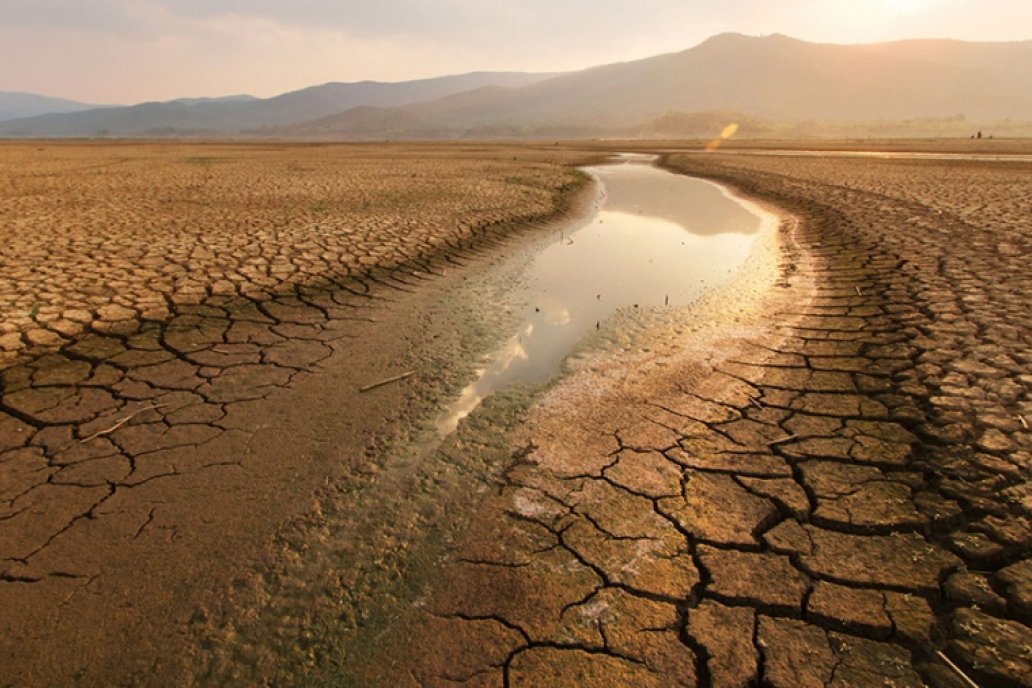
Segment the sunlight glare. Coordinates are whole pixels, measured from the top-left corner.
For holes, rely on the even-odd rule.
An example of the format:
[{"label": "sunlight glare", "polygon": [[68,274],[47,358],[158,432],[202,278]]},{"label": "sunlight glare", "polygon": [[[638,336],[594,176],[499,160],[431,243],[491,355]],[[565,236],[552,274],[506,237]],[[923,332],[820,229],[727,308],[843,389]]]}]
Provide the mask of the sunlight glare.
[{"label": "sunlight glare", "polygon": [[929,5],[933,4],[932,0],[881,0],[880,3],[884,9],[898,15],[907,14],[912,14],[926,9]]},{"label": "sunlight glare", "polygon": [[707,152],[711,152],[717,150],[724,141],[732,137],[737,131],[739,127],[738,123],[732,122],[723,128],[718,138],[711,141],[707,144],[706,149]]}]

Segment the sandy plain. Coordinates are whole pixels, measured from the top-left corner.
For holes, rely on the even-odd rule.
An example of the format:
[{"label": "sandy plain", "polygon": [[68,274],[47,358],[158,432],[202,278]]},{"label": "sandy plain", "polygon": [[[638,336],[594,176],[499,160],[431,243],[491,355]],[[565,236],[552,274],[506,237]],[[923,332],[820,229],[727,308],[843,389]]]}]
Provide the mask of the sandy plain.
[{"label": "sandy plain", "polygon": [[[898,686],[1032,685],[1032,569],[1029,562],[1030,332],[1025,261],[1032,252],[1032,163],[666,154],[666,168],[724,182],[784,215],[782,228],[763,239],[738,278],[688,311],[618,319],[543,397],[491,401],[430,461],[411,461],[412,422],[457,386],[494,328],[471,312],[501,297],[494,258],[584,199],[570,165],[588,163],[608,146],[152,146],[19,144],[4,146],[4,360],[0,439],[5,511],[0,516],[3,684],[161,684]],[[417,381],[362,396],[359,385],[412,367]]]}]

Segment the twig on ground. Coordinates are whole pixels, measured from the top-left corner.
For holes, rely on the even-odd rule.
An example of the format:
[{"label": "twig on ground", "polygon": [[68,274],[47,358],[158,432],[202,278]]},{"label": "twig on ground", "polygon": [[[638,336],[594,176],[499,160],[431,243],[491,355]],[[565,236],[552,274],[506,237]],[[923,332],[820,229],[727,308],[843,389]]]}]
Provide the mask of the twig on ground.
[{"label": "twig on ground", "polygon": [[937,651],[937,655],[967,684],[971,688],[980,688],[978,684],[973,680],[941,651]]},{"label": "twig on ground", "polygon": [[117,430],[123,426],[136,416],[144,412],[168,406],[169,404],[165,403],[144,407],[136,410],[118,421],[113,425],[107,429],[101,430],[88,437],[79,442],[84,443],[97,438],[111,433]]},{"label": "twig on ground", "polygon": [[863,295],[861,290],[859,286],[855,286],[855,289],[858,296],[862,296]]},{"label": "twig on ground", "polygon": [[767,446],[772,446],[781,444],[789,442],[798,439],[798,434],[793,434],[785,437],[774,440],[767,442]]},{"label": "twig on ground", "polygon": [[416,371],[408,371],[408,372],[395,376],[361,387],[359,391],[363,393],[382,386],[406,379],[416,374]]},{"label": "twig on ground", "polygon": [[1025,417],[1023,416],[1024,415],[1018,414],[1018,418],[1022,425],[1025,430],[1029,430],[1029,424]]}]

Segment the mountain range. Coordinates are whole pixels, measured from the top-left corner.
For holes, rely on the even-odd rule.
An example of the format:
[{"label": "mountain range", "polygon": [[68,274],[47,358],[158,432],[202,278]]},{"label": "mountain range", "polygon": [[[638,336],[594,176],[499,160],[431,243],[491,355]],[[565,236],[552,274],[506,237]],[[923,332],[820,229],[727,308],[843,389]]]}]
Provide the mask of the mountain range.
[{"label": "mountain range", "polygon": [[100,108],[99,105],[23,92],[0,91],[0,121],[22,118],[26,118],[49,113],[63,113],[81,111]]},{"label": "mountain range", "polygon": [[860,127],[895,121],[942,130],[968,131],[970,122],[1032,122],[1032,41],[979,43],[945,40],[912,40],[863,45],[816,44],[776,34],[764,37],[723,34],[680,52],[560,74],[476,73],[396,83],[363,82],[326,84],[265,99],[242,97],[175,101],[71,112],[56,112],[0,122],[0,136],[149,136],[172,135],[350,139],[415,138],[491,138],[690,135],[707,133],[731,121],[741,122],[743,134],[767,135],[788,128],[818,130],[831,124]]},{"label": "mountain range", "polygon": [[150,102],[131,106],[88,110],[81,112],[57,112],[0,123],[0,135],[59,137],[92,136],[215,135],[234,135],[251,128],[280,126],[316,118],[362,106],[392,107],[429,100],[489,85],[516,87],[536,82],[554,75],[540,74],[475,72],[467,74],[395,83],[365,81],[354,83],[327,83],[265,99],[242,96]]}]

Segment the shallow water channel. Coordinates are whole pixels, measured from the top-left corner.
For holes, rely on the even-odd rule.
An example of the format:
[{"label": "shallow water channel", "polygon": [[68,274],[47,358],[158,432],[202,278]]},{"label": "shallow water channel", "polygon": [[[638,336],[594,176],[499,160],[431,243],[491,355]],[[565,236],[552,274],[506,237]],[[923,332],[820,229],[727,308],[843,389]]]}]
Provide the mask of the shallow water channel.
[{"label": "shallow water channel", "polygon": [[508,255],[493,255],[412,302],[457,327],[457,336],[471,337],[469,350],[457,345],[450,335],[438,350],[428,344],[429,360],[443,360],[446,372],[469,369],[462,357],[482,344],[482,323],[511,322],[512,332],[494,332],[502,345],[485,357],[471,384],[436,418],[433,429],[415,423],[387,441],[366,475],[344,481],[340,490],[329,490],[314,519],[303,526],[290,556],[259,596],[262,611],[238,622],[239,656],[264,657],[247,667],[285,666],[290,681],[299,675],[291,667],[310,662],[314,646],[322,662],[310,683],[333,685],[395,685],[382,679],[413,640],[407,631],[430,597],[488,486],[513,462],[510,410],[532,403],[533,393],[513,395],[453,436],[459,422],[489,396],[520,384],[534,387],[553,378],[570,352],[620,309],[670,309],[674,319],[703,292],[727,280],[744,261],[760,229],[776,226],[777,218],[715,184],[656,169],[650,156],[623,156],[615,163],[585,169],[597,181],[597,201],[591,211]]},{"label": "shallow water channel", "polygon": [[715,183],[671,173],[654,166],[652,156],[627,154],[613,164],[584,168],[601,187],[601,201],[587,217],[567,228],[533,258],[527,271],[528,303],[515,334],[487,358],[477,377],[437,421],[437,434],[443,438],[455,430],[458,423],[491,394],[515,384],[543,383],[558,372],[561,362],[578,342],[597,329],[620,308],[685,307],[708,289],[720,284],[745,260],[756,233],[774,218],[749,202],[739,199]]}]

